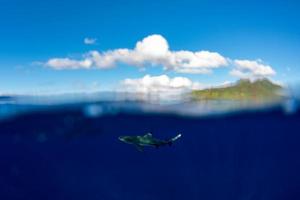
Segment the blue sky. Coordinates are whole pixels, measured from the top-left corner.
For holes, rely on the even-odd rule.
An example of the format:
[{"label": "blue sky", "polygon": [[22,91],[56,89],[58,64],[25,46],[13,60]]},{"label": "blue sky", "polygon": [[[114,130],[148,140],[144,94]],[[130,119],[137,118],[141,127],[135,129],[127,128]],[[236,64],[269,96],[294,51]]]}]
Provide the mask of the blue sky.
[{"label": "blue sky", "polygon": [[[234,69],[246,71],[248,76],[267,76],[274,80],[289,83],[294,83],[300,80],[300,21],[300,1],[237,1],[190,0],[182,1],[145,1],[141,0],[113,1],[64,1],[2,0],[0,9],[0,94],[29,94],[106,90],[118,88],[121,82],[126,79],[139,80],[146,75],[155,76],[166,75],[171,79],[175,77],[184,77],[194,82],[209,85],[215,85],[239,79],[239,73],[230,74]],[[143,54],[142,64],[131,63],[135,56],[140,56],[140,52],[131,53],[125,58],[113,58],[117,61],[111,66],[104,68],[94,62],[87,68],[65,66],[58,69],[48,64],[52,58],[66,58],[77,62],[95,58],[87,55],[92,49],[103,55],[110,50],[114,51],[123,48],[134,50],[137,42],[155,34],[168,42],[169,52],[177,59],[183,59],[178,63],[170,65],[170,59],[165,57],[153,58]],[[200,64],[194,64],[184,56],[173,53],[181,50],[188,51],[194,55],[201,51],[216,53],[226,59],[226,64],[218,64],[212,68],[212,64],[202,64],[203,55],[197,58]],[[191,69],[209,69],[210,73],[182,73],[182,64]],[[262,67],[270,67],[274,73],[259,73],[253,74],[253,70],[268,70]],[[97,39],[95,44],[84,44],[84,38]],[[152,38],[149,42],[158,41]]]}]

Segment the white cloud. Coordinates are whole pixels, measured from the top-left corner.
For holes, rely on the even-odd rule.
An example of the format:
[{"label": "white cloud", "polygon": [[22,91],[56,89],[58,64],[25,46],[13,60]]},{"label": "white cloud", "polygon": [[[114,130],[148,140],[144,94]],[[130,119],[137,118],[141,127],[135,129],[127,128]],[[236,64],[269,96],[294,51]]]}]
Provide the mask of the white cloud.
[{"label": "white cloud", "polygon": [[[145,37],[136,43],[135,47],[131,49],[126,48],[122,48],[104,51],[91,51],[82,55],[82,59],[62,58],[51,58],[44,64],[47,66],[56,69],[88,69],[92,68],[101,69],[107,69],[112,68],[120,64],[124,64],[139,67],[139,69],[143,70],[150,65],[153,66],[159,66],[164,68],[164,70],[171,70],[178,73],[195,74],[206,74],[211,73],[214,69],[227,66],[227,65],[231,64],[235,67],[230,72],[231,75],[240,78],[251,78],[249,79],[274,76],[276,73],[272,67],[261,62],[261,60],[233,60],[224,57],[220,54],[216,52],[205,51],[203,50],[199,51],[177,50],[179,51],[170,50],[168,42],[163,36],[156,34]],[[85,42],[90,44],[96,42],[96,39],[89,38],[85,38]]]},{"label": "white cloud", "polygon": [[169,59],[168,60],[168,64],[169,68],[174,68],[176,72],[189,73],[210,73],[213,68],[218,68],[222,66],[226,66],[228,63],[227,64],[227,59],[222,56],[218,53],[214,52],[204,51],[193,52],[189,51],[175,51],[177,52],[172,52]]},{"label": "white cloud", "polygon": [[97,43],[97,39],[95,38],[90,38],[86,37],[85,39],[84,37],[84,44],[89,45],[93,45]]},{"label": "white cloud", "polygon": [[200,89],[204,87],[203,85],[197,82],[194,82],[189,79],[185,77],[177,77],[171,78],[166,75],[155,76],[145,75],[144,77],[136,79],[129,79],[129,78],[122,81],[121,84],[125,89],[125,91],[135,92],[140,93],[159,93],[163,94],[172,93],[179,93],[190,90],[195,89]]},{"label": "white cloud", "polygon": [[67,58],[53,58],[49,60],[48,60],[46,64],[46,66],[53,67],[51,68],[58,69],[73,69],[86,68],[86,69],[91,67],[92,65],[92,61],[89,59],[79,60],[75,60]]},{"label": "white cloud", "polygon": [[216,88],[225,87],[234,84],[233,82],[226,81],[220,84],[209,85],[190,80],[189,78],[183,77],[176,77],[172,78],[166,75],[153,76],[149,75],[145,75],[144,77],[140,78],[132,79],[128,78],[120,82],[120,84],[117,90],[121,92],[124,96],[120,98],[127,99],[137,99],[142,100],[153,101],[168,100],[173,101],[189,99],[189,95],[186,94],[193,90],[199,90],[209,88]]},{"label": "white cloud", "polygon": [[93,51],[89,52],[83,56],[83,60],[75,60],[68,58],[57,58],[48,60],[46,64],[48,66],[57,69],[68,69],[89,68],[93,67],[98,68],[110,68],[115,66],[119,63],[121,63],[140,67],[144,67],[148,65],[159,66],[165,67],[163,69],[173,70],[180,73],[199,73],[197,74],[209,73],[214,69],[228,65],[228,60],[218,53],[206,51],[199,51],[195,52],[183,50],[177,51],[172,51],[169,49],[169,45],[166,39],[160,35],[151,35],[137,42],[134,49],[127,49],[127,48],[104,51],[105,52]]},{"label": "white cloud", "polygon": [[159,35],[151,35],[147,37],[146,37],[141,41],[136,42],[135,51],[138,53],[146,57],[143,59],[150,59],[148,60],[163,58],[169,55],[169,46],[167,41],[163,36]]},{"label": "white cloud", "polygon": [[249,60],[234,60],[233,63],[235,67],[230,73],[232,75],[241,78],[251,78],[249,79],[258,78],[267,77],[275,75],[276,73],[272,67],[268,65],[263,64],[261,60],[257,60],[253,61]]}]

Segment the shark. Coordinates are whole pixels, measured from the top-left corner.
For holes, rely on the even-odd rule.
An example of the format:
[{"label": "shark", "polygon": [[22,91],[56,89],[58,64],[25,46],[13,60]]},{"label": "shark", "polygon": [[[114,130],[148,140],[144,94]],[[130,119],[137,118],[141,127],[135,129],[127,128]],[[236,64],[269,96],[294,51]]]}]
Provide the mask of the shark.
[{"label": "shark", "polygon": [[139,136],[120,136],[118,139],[123,142],[129,144],[134,145],[138,150],[142,152],[143,151],[145,146],[148,146],[158,148],[162,146],[168,145],[170,146],[177,140],[181,137],[181,134],[179,134],[172,138],[168,140],[162,140],[154,138],[151,133],[146,133],[145,135]]}]

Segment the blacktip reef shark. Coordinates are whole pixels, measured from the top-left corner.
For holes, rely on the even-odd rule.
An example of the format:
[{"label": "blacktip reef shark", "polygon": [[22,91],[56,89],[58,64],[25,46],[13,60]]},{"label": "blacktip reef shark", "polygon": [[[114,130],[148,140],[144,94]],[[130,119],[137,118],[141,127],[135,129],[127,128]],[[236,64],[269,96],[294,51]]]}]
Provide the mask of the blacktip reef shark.
[{"label": "blacktip reef shark", "polygon": [[181,137],[181,133],[176,136],[168,140],[162,140],[154,138],[151,133],[148,133],[142,136],[120,136],[119,139],[121,141],[128,144],[132,144],[132,145],[136,146],[139,151],[143,151],[144,147],[146,146],[150,146],[158,148],[161,146],[169,145],[170,147],[172,144],[172,143],[179,139]]}]

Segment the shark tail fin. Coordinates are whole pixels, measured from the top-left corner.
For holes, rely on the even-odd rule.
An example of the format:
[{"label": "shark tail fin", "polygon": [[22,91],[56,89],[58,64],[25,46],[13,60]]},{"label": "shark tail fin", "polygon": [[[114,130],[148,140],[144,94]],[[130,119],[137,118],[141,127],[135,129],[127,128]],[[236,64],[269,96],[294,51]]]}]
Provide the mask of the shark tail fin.
[{"label": "shark tail fin", "polygon": [[179,139],[179,138],[183,135],[179,134],[169,140],[168,143],[170,147],[173,143],[174,142]]}]

